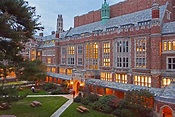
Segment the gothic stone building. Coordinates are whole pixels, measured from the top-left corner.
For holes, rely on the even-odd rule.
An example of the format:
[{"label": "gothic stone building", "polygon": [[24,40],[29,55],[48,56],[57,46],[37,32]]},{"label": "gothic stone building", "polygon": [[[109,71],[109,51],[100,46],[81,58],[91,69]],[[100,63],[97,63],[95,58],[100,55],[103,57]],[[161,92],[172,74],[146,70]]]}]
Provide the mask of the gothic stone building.
[{"label": "gothic stone building", "polygon": [[74,19],[74,28],[70,28],[69,30],[51,35],[46,37],[42,37],[44,41],[39,48],[41,55],[39,58],[47,65],[48,71],[48,76],[46,79],[47,82],[61,83],[65,81],[69,82],[72,88],[76,91],[85,86],[92,92],[103,95],[109,95],[114,94],[120,98],[124,98],[124,94],[127,90],[138,89],[147,89],[156,94],[155,97],[154,106],[158,116],[163,117],[163,114],[168,117],[175,117],[175,86],[173,82],[175,82],[175,0],[127,0],[110,6],[105,0],[100,10],[92,11],[81,16],[76,16]]}]

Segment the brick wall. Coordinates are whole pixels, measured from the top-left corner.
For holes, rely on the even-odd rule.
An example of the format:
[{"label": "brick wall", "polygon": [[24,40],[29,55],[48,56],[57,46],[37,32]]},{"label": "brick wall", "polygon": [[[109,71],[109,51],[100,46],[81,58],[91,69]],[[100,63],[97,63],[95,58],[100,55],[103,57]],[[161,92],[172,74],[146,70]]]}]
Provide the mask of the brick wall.
[{"label": "brick wall", "polygon": [[[111,14],[110,16],[111,18],[119,16],[126,14],[132,13],[138,11],[145,9],[151,8],[152,4],[153,4],[154,0],[126,0],[128,1],[124,1],[110,6],[110,10]],[[95,10],[97,11],[92,11],[86,14],[79,16],[74,17],[74,27],[76,27],[87,24],[94,22],[100,21],[101,19],[101,11],[99,10]],[[167,1],[171,4],[175,4],[174,0],[156,0],[157,3],[161,5],[165,4]],[[100,7],[99,9],[101,9]]]}]

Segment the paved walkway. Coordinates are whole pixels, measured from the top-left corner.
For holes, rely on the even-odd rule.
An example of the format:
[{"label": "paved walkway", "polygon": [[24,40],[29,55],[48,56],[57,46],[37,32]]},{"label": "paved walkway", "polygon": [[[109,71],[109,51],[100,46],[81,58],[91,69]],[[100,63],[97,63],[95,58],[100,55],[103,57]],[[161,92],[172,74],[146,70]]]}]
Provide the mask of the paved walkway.
[{"label": "paved walkway", "polygon": [[29,95],[26,97],[51,97],[58,96],[62,96],[68,99],[69,99],[66,103],[61,106],[58,110],[53,113],[50,117],[58,117],[70,106],[73,102],[73,98],[71,94],[67,94],[69,95]]}]

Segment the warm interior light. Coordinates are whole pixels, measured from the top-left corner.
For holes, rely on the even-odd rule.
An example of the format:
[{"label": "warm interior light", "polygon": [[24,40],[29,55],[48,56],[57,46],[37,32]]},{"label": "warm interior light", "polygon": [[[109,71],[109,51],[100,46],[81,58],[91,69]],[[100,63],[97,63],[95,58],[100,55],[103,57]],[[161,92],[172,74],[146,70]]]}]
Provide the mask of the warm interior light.
[{"label": "warm interior light", "polygon": [[72,86],[73,82],[73,81],[71,81],[70,83]]}]

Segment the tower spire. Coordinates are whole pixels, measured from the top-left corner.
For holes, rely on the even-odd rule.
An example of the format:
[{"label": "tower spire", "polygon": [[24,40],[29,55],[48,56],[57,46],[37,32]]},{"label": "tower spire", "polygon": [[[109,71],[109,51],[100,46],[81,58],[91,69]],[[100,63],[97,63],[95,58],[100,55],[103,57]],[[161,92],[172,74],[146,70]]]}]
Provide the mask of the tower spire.
[{"label": "tower spire", "polygon": [[104,0],[104,4],[103,2],[101,10],[101,15],[102,23],[105,23],[110,17],[110,7],[108,3],[107,4],[106,0]]}]

